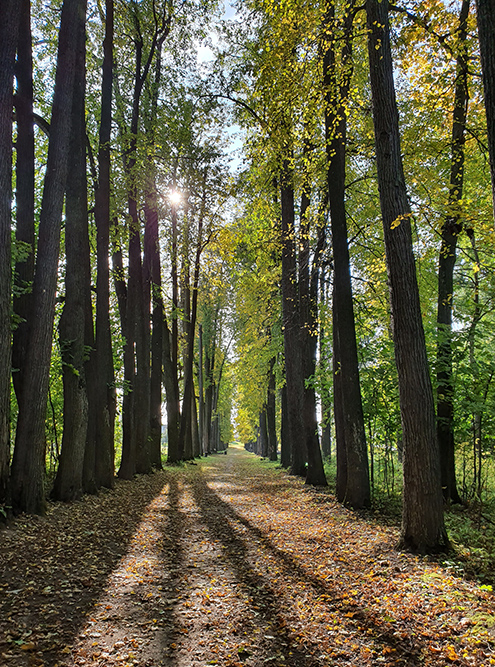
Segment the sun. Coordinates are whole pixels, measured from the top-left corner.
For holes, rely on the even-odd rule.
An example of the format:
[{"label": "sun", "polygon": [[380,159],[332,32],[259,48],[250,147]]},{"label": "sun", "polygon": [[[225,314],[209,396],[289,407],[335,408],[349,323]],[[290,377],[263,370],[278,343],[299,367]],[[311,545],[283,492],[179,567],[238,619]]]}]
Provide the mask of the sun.
[{"label": "sun", "polygon": [[170,191],[169,196],[169,202],[173,205],[175,206],[179,204],[182,200],[182,194],[177,190],[174,189]]}]

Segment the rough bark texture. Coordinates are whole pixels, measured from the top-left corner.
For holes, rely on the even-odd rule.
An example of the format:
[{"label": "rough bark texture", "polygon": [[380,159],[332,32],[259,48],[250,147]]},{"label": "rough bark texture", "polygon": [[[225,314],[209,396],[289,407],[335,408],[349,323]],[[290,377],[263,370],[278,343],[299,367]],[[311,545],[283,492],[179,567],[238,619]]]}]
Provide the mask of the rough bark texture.
[{"label": "rough bark texture", "polygon": [[326,19],[327,43],[324,59],[324,79],[326,92],[325,123],[327,154],[327,178],[330,209],[334,270],[334,294],[333,299],[335,335],[338,339],[338,345],[334,352],[338,375],[338,389],[334,395],[334,401],[341,403],[334,410],[340,414],[342,428],[337,431],[337,437],[343,437],[343,443],[337,443],[338,465],[342,468],[338,474],[338,499],[356,509],[370,505],[369,470],[361,395],[353,302],[345,204],[346,109],[352,66],[351,57],[352,19],[349,13],[345,17],[346,26],[345,43],[342,53],[341,71],[337,71],[334,40],[332,32],[334,17],[334,4],[329,2]]},{"label": "rough bark texture", "polygon": [[281,393],[281,432],[280,436],[281,446],[281,452],[280,463],[283,468],[289,468],[291,459],[290,454],[290,435],[288,421],[288,409],[287,386],[288,385],[284,384]]},{"label": "rough bark texture", "polygon": [[67,502],[79,499],[82,495],[83,467],[88,417],[88,404],[84,366],[85,348],[85,296],[88,278],[84,260],[89,263],[89,251],[87,205],[85,109],[85,15],[79,18],[78,35],[78,45],[72,109],[72,124],[69,157],[70,179],[67,180],[66,198],[65,245],[66,270],[65,275],[65,299],[59,329],[63,369],[64,406],[63,411],[64,423],[61,453],[53,490],[53,498]]},{"label": "rough bark texture", "polygon": [[257,449],[256,453],[260,456],[264,458],[268,458],[268,440],[267,421],[266,406],[263,407],[259,414],[259,423],[257,443]]},{"label": "rough bark texture", "polygon": [[461,7],[457,46],[457,61],[453,116],[451,150],[451,162],[448,207],[441,231],[442,241],[439,259],[438,275],[437,344],[437,432],[440,451],[441,479],[444,498],[448,501],[459,503],[461,499],[457,491],[455,465],[454,418],[454,383],[452,363],[452,319],[454,280],[454,271],[458,235],[462,229],[462,220],[459,206],[463,191],[465,132],[468,103],[468,62],[466,46],[467,28],[470,0],[464,0]]},{"label": "rough bark texture", "polygon": [[388,0],[367,0],[367,15],[369,35],[368,47],[369,53],[378,179],[385,243],[396,363],[398,372],[404,456],[403,463],[403,513],[401,537],[401,546],[421,553],[447,548],[448,544],[443,517],[443,501],[440,479],[439,451],[436,435],[433,396],[429,373],[413,251],[409,208],[401,158],[398,114],[395,96],[388,18]]},{"label": "rough bark texture", "polygon": [[339,328],[337,322],[337,309],[335,306],[335,284],[334,282],[332,315],[333,325],[333,380],[334,402],[334,415],[336,450],[336,496],[338,501],[343,503],[346,499],[348,474],[347,461],[346,434],[342,394],[342,373],[340,363],[340,345]]},{"label": "rough bark texture", "polygon": [[[194,346],[197,316],[198,293],[200,272],[200,263],[203,240],[203,225],[206,201],[206,172],[203,178],[203,196],[201,208],[199,214],[197,239],[194,266],[194,270],[192,290],[192,302],[191,302],[189,285],[186,290],[187,305],[184,309],[185,317],[185,329],[186,351],[184,357],[184,394],[179,439],[184,443],[184,458],[192,458],[194,454],[193,449],[193,430],[192,423],[195,418],[196,412],[193,365],[194,361]],[[188,286],[190,279],[188,274],[185,282]]]},{"label": "rough bark texture", "polygon": [[276,461],[278,457],[277,454],[276,418],[276,380],[274,371],[275,363],[275,358],[271,358],[268,375],[268,381],[267,404],[266,408],[267,420],[268,452],[268,456],[271,461]]},{"label": "rough bark texture", "polygon": [[92,414],[96,424],[94,445],[88,438],[87,457],[89,466],[85,463],[84,485],[86,491],[92,491],[101,486],[109,488],[113,486],[115,477],[114,462],[114,431],[116,407],[115,383],[110,318],[110,270],[109,263],[111,218],[110,209],[110,156],[113,66],[114,0],[106,0],[104,51],[102,74],[101,111],[99,134],[98,167],[98,183],[95,196],[95,217],[97,236],[96,322],[95,354],[97,370],[96,379],[96,400]]},{"label": "rough bark texture", "polygon": [[22,0],[17,52],[16,75],[17,85],[15,99],[17,130],[16,151],[16,239],[31,249],[26,257],[16,263],[15,270],[15,285],[13,307],[18,323],[13,335],[12,350],[13,382],[17,398],[21,397],[24,374],[24,361],[27,345],[29,326],[29,320],[32,304],[32,283],[34,276],[35,248],[34,199],[35,176],[34,157],[33,87],[30,0]]},{"label": "rough bark texture", "polygon": [[145,255],[145,278],[151,292],[152,306],[151,362],[150,387],[150,412],[149,441],[150,461],[154,468],[161,469],[161,409],[162,397],[161,393],[162,377],[163,331],[163,303],[161,291],[161,279],[159,245],[158,224],[158,198],[154,178],[147,197],[145,212],[146,224],[144,241]]},{"label": "rough bark texture", "polygon": [[300,328],[298,307],[299,301],[298,296],[294,214],[294,194],[288,161],[285,159],[281,176],[281,233],[282,255],[282,304],[284,351],[288,409],[287,414],[290,443],[291,461],[290,469],[292,474],[306,477],[306,467],[307,455],[304,428],[302,417],[303,411],[303,388],[302,359],[300,347]]},{"label": "rough bark texture", "polygon": [[0,504],[4,504],[7,498],[10,452],[10,391],[11,361],[11,211],[12,187],[12,122],[13,100],[13,83],[16,47],[20,13],[20,4],[15,0],[5,0],[0,7],[0,191],[1,195],[0,200]]},{"label": "rough bark texture", "polygon": [[[306,483],[319,486],[327,486],[319,442],[316,409],[316,395],[312,380],[314,376],[316,365],[317,317],[317,292],[312,294],[312,287],[310,260],[310,223],[308,215],[310,200],[305,188],[302,197],[298,264],[299,262],[299,307],[301,350],[302,381],[303,385],[303,422],[308,460]],[[318,248],[315,253],[315,262],[318,263]]]},{"label": "rough bark texture", "polygon": [[166,398],[167,420],[167,432],[168,448],[167,459],[169,463],[176,463],[179,459],[179,436],[180,414],[179,389],[177,378],[177,369],[173,362],[172,347],[172,336],[165,316],[163,319],[163,378]]},{"label": "rough bark texture", "polygon": [[476,0],[478,30],[483,78],[483,83],[487,124],[489,155],[490,161],[494,215],[495,217],[495,0]]},{"label": "rough bark texture", "polygon": [[67,110],[72,108],[72,100],[79,19],[84,10],[84,0],[64,0],[61,17],[56,78],[51,120],[48,154],[39,227],[36,267],[33,288],[33,312],[25,363],[26,380],[20,401],[11,479],[13,512],[43,513],[45,508],[45,501],[43,484],[45,440],[44,425],[48,391],[55,302],[60,244],[60,230],[68,161],[71,117]]}]

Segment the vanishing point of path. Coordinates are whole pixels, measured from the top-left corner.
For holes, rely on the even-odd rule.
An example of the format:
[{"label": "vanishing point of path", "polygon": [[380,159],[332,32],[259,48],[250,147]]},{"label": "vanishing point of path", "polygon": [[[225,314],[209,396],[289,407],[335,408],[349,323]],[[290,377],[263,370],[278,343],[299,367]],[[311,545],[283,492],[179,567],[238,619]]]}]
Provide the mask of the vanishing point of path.
[{"label": "vanishing point of path", "polygon": [[493,593],[428,560],[396,552],[397,530],[377,525],[370,517],[360,517],[335,503],[329,493],[304,487],[303,482],[265,464],[239,448],[230,448],[227,456],[220,455],[127,482],[118,482],[115,490],[71,505],[52,504],[46,517],[21,517],[0,534],[0,667],[72,667],[76,666],[201,667],[208,665],[227,667],[285,666],[289,667],[459,665],[483,667],[495,664],[495,622]]}]

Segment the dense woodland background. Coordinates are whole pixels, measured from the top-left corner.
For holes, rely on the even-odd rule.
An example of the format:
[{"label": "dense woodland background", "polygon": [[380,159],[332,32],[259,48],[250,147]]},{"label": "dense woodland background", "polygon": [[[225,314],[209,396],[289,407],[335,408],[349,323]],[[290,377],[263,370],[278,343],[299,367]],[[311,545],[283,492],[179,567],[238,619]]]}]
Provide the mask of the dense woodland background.
[{"label": "dense woodland background", "polygon": [[444,512],[454,541],[467,537],[486,556],[495,517],[494,255],[493,174],[495,163],[495,1],[377,1],[250,0],[228,7],[206,0],[4,0],[0,6],[0,383],[0,513],[43,513],[47,496],[67,502],[140,473],[224,449],[234,437],[314,485],[334,484],[338,500],[354,508],[389,508],[402,497],[402,546],[423,552],[449,548]]}]

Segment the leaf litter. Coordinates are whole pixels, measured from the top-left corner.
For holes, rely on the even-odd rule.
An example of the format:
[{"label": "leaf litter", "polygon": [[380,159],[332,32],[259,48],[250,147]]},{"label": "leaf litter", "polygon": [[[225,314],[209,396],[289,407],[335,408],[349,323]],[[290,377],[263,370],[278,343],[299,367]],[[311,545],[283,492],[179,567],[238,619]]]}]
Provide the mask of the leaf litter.
[{"label": "leaf litter", "polygon": [[306,487],[301,480],[266,465],[240,448],[230,448],[228,456],[211,456],[195,465],[173,468],[128,482],[118,480],[115,489],[70,505],[51,504],[46,517],[21,516],[0,533],[0,666],[5,667],[114,667],[202,667],[208,665],[235,667],[432,666],[459,665],[485,667],[495,664],[495,618],[492,592],[429,560],[396,551],[398,531],[350,511],[335,502],[327,492]]}]

